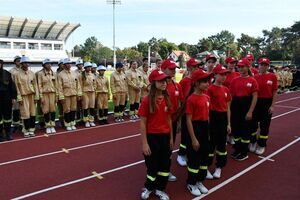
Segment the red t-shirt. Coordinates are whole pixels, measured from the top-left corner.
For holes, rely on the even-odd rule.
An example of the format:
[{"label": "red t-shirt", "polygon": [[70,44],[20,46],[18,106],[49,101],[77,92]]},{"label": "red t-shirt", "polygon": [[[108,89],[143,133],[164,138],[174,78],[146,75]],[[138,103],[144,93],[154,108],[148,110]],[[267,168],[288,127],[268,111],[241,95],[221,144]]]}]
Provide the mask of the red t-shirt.
[{"label": "red t-shirt", "polygon": [[256,80],[258,84],[259,88],[258,94],[258,98],[272,98],[273,96],[273,92],[277,90],[278,88],[278,83],[276,75],[272,73],[268,73],[264,74],[259,74],[254,77]]},{"label": "red t-shirt", "polygon": [[191,88],[192,80],[190,77],[184,77],[179,83],[181,86],[184,97],[185,98],[188,94]]},{"label": "red t-shirt", "polygon": [[172,119],[173,121],[175,120],[177,111],[179,107],[180,102],[183,102],[184,98],[181,86],[177,83],[173,81],[171,81],[167,84],[167,88],[166,89],[169,95],[170,100],[171,104],[172,108],[171,106]]},{"label": "red t-shirt", "polygon": [[206,94],[198,95],[193,93],[193,94],[188,97],[186,105],[186,114],[188,115],[192,115],[192,121],[200,120],[201,121],[207,121],[209,117],[209,96],[205,95]]},{"label": "red t-shirt", "polygon": [[233,79],[230,86],[230,90],[232,97],[242,97],[251,96],[253,93],[258,91],[258,86],[257,81],[253,78],[255,77],[248,76],[246,77],[240,77]]},{"label": "red t-shirt", "polygon": [[147,118],[146,132],[148,133],[155,134],[161,133],[166,134],[170,134],[169,118],[171,114],[167,107],[167,106],[166,102],[162,96],[156,99],[156,108],[154,112],[155,113],[150,113],[150,106],[149,108],[150,101],[149,96],[145,96],[147,97],[144,97],[141,103],[141,105],[138,112],[139,116]]},{"label": "red t-shirt", "polygon": [[231,95],[228,88],[224,86],[211,85],[208,89],[208,91],[207,93],[210,98],[210,110],[211,110],[219,112],[227,112],[228,108],[227,104],[230,100],[231,102]]},{"label": "red t-shirt", "polygon": [[232,72],[228,74],[227,73],[226,79],[223,84],[225,86],[228,88],[230,88],[230,85],[233,79],[238,77],[241,75],[237,72]]},{"label": "red t-shirt", "polygon": [[258,68],[257,70],[255,67],[251,67],[250,69],[253,75],[254,76],[258,74],[259,74]]}]

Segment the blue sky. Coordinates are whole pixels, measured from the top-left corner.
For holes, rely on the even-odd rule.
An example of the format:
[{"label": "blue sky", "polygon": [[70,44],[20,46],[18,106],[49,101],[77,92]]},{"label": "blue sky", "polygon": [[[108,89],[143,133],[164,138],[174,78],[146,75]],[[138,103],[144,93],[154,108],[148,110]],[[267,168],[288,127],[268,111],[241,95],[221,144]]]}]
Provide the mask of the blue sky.
[{"label": "blue sky", "polygon": [[[165,38],[169,41],[177,43],[186,42],[192,44],[196,44],[199,39],[215,34],[223,30],[229,30],[238,38],[242,32],[254,36],[262,35],[262,30],[266,29],[270,30],[273,26],[284,27],[291,26],[294,22],[300,20],[300,0],[199,0],[122,0],[122,5],[117,5],[116,10],[116,46],[121,48],[133,46],[142,41],[146,42],[152,37],[161,38]],[[109,47],[112,47],[112,8],[105,0],[13,0],[0,0],[0,15],[5,16],[11,16],[26,17],[34,19],[53,20],[65,22],[80,23],[81,27],[76,30],[67,41],[68,50],[76,44],[82,44],[89,36],[96,36],[100,42]]]}]

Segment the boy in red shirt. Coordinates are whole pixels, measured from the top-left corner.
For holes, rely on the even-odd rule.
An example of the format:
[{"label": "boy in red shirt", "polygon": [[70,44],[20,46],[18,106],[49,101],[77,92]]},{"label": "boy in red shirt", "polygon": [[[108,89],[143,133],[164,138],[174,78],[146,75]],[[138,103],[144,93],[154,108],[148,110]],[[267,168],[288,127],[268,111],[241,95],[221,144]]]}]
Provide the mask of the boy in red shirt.
[{"label": "boy in red shirt", "polygon": [[147,169],[147,177],[141,197],[141,199],[148,199],[153,190],[160,199],[169,200],[169,196],[164,191],[166,187],[168,180],[170,169],[170,157],[169,153],[173,146],[172,124],[171,115],[171,104],[166,89],[167,85],[166,80],[169,76],[158,70],[153,70],[149,76],[149,80],[151,84],[150,87],[149,95],[144,97],[143,99],[138,113],[141,118],[142,149]]},{"label": "boy in red shirt", "polygon": [[210,147],[208,167],[212,164],[215,152],[216,154],[216,169],[213,175],[207,170],[207,179],[220,178],[221,176],[221,168],[225,167],[227,160],[226,141],[226,137],[228,132],[230,133],[231,128],[230,123],[230,110],[231,96],[228,88],[222,85],[224,82],[228,73],[230,73],[226,68],[221,65],[217,65],[213,70],[215,81],[212,85],[209,86],[207,94],[210,98],[210,111],[209,115],[210,123],[209,125],[210,129],[209,136],[210,134]]}]

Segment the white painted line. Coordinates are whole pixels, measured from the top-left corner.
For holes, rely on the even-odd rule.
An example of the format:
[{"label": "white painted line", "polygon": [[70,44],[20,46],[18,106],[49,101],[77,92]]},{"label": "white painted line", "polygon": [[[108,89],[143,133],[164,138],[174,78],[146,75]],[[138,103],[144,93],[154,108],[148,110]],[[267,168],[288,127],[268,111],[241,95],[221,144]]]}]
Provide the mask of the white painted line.
[{"label": "white painted line", "polygon": [[300,107],[291,106],[277,105],[274,106],[279,107],[285,108],[296,109]]},{"label": "white painted line", "polygon": [[51,137],[59,135],[69,133],[67,134],[71,134],[75,132],[85,131],[93,129],[101,128],[106,127],[117,125],[120,125],[130,123],[138,122],[140,120],[135,120],[137,121],[128,121],[117,123],[113,123],[105,125],[99,125],[95,127],[85,128],[81,128],[76,130],[70,131],[64,131],[53,134],[46,136],[46,134],[41,135],[33,137],[28,138],[24,138],[16,139],[8,141],[1,142],[0,145],[3,144],[16,142],[28,140],[42,138],[47,137]]},{"label": "white painted line", "polygon": [[282,114],[272,117],[272,120],[278,118],[280,118],[281,117],[289,114],[300,110],[300,108],[298,108],[293,110],[292,110],[288,112],[286,112]]},{"label": "white painted line", "polygon": [[136,135],[132,135],[124,137],[114,139],[100,142],[95,143],[81,146],[71,148],[67,149],[64,149],[57,151],[52,152],[38,155],[25,158],[9,161],[1,163],[0,162],[0,166],[2,166],[6,165],[20,162],[25,161],[26,161],[39,158],[44,157],[61,153],[66,153],[66,150],[69,152],[75,150],[86,148],[99,145],[110,143],[114,142],[128,139],[136,137],[140,135],[141,134],[134,134]]},{"label": "white painted line", "polygon": [[[98,176],[101,176],[118,171],[134,166],[138,165],[145,162],[143,161],[145,160],[142,160],[132,163],[116,168],[102,172],[98,174],[96,174],[79,179],[68,182],[58,185],[47,188],[31,193],[18,197],[12,199],[14,200],[18,200],[23,199],[37,195],[43,193],[60,188],[64,187],[81,182],[94,178]],[[174,149],[173,153],[178,151],[179,149],[175,150]]]},{"label": "white painted line", "polygon": [[[267,159],[268,161],[275,162],[275,160],[273,159]],[[261,156],[258,156],[259,158],[264,159],[266,157]]]},{"label": "white painted line", "polygon": [[284,102],[291,101],[297,99],[299,99],[300,97],[299,95],[299,97],[295,97],[284,100],[278,101],[274,104],[276,104]]},{"label": "white painted line", "polygon": [[265,162],[269,159],[273,157],[291,146],[296,143],[299,142],[300,138],[297,138],[288,144],[279,149],[268,156],[250,166],[244,170],[235,175],[221,183],[211,189],[210,189],[208,193],[203,195],[199,197],[194,198],[193,200],[197,200],[201,199],[218,190],[236,179],[253,169]]}]

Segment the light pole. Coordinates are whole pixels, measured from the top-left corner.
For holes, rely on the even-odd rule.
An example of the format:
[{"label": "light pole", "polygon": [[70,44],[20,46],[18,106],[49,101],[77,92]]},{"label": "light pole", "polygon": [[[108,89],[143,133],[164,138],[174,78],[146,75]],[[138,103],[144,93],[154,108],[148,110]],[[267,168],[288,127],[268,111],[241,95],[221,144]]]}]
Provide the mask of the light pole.
[{"label": "light pole", "polygon": [[115,69],[116,65],[116,54],[115,39],[115,6],[116,4],[120,5],[121,4],[121,0],[107,0],[107,4],[109,4],[113,5],[113,64]]}]

